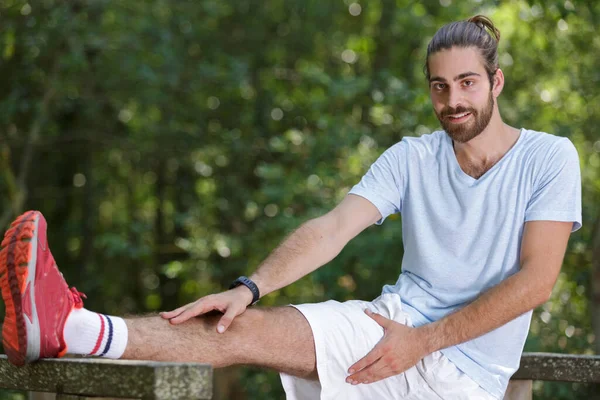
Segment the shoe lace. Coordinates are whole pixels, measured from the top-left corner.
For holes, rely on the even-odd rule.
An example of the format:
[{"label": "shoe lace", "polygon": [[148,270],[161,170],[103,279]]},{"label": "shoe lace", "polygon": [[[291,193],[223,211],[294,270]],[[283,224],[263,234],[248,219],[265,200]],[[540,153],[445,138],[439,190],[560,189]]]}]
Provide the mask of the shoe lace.
[{"label": "shoe lace", "polygon": [[77,308],[83,308],[83,302],[82,298],[88,299],[87,298],[87,296],[83,293],[78,291],[75,287],[71,287],[70,290],[71,293],[74,301],[74,307]]}]

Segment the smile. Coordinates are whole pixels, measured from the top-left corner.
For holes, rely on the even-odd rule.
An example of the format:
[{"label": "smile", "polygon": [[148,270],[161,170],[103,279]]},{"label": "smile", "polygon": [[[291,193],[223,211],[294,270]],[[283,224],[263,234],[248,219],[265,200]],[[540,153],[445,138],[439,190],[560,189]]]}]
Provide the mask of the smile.
[{"label": "smile", "polygon": [[455,123],[459,123],[464,121],[468,119],[471,114],[470,112],[466,112],[466,113],[457,114],[453,115],[449,115],[448,118],[451,122]]}]

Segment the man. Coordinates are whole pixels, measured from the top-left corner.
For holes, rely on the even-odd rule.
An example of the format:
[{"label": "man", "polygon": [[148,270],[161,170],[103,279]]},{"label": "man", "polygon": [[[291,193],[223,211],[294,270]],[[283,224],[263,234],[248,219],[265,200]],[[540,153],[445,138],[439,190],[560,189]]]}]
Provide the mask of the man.
[{"label": "man", "polygon": [[[533,309],[548,299],[560,269],[570,233],[581,226],[581,185],[577,151],[568,139],[526,129],[517,129],[503,123],[496,100],[504,87],[504,74],[498,66],[497,46],[500,34],[489,19],[478,16],[442,27],[429,44],[425,67],[433,108],[444,130],[417,138],[407,138],[386,150],[344,200],[331,212],[303,224],[264,261],[250,278],[241,277],[226,292],[211,295],[159,316],[125,320],[84,310],[80,292],[67,287],[47,247],[45,218],[37,211],[27,212],[17,219],[6,234],[0,254],[0,284],[6,307],[3,342],[10,361],[17,365],[45,357],[59,357],[67,353],[95,355],[116,358],[206,362],[218,367],[234,364],[251,364],[279,370],[288,399],[359,399],[502,398],[511,375],[517,370]],[[250,306],[261,296],[284,287],[333,259],[352,238],[369,226],[396,212],[402,213],[404,255],[402,271],[395,286],[384,286],[382,295],[373,301],[329,302],[268,309]]]}]

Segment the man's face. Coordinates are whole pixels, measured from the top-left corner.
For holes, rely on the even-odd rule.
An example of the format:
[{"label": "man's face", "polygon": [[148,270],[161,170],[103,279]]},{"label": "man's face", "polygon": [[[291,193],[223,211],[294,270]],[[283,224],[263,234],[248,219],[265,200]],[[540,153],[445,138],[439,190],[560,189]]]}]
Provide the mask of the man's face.
[{"label": "man's face", "polygon": [[435,113],[443,128],[454,141],[461,143],[465,143],[477,136],[488,126],[494,111],[494,97],[487,74],[480,55],[475,47],[466,48],[452,47],[451,49],[443,50],[433,54],[429,57],[430,85],[430,94]]}]

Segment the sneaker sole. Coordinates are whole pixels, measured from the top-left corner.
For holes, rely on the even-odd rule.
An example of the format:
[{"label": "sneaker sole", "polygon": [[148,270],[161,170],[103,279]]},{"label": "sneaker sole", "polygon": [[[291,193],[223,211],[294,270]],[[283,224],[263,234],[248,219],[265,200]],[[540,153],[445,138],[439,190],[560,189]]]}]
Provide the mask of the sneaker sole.
[{"label": "sneaker sole", "polygon": [[[24,214],[17,218],[6,233],[1,244],[0,257],[0,286],[6,309],[2,332],[3,346],[10,362],[15,365],[21,366],[28,362],[38,360],[40,352],[40,329],[35,300],[35,283],[38,241],[38,227],[40,215],[36,210]],[[30,317],[23,309],[27,304],[30,308]]]}]

